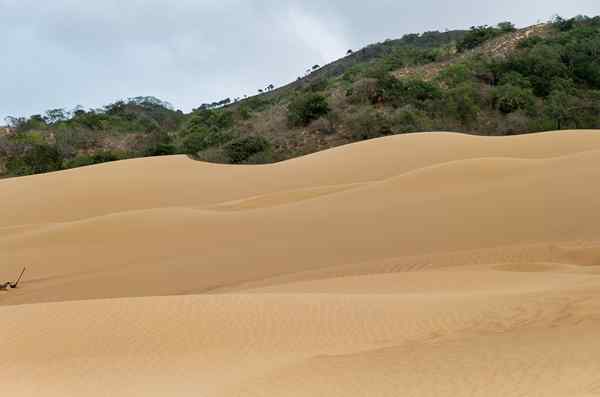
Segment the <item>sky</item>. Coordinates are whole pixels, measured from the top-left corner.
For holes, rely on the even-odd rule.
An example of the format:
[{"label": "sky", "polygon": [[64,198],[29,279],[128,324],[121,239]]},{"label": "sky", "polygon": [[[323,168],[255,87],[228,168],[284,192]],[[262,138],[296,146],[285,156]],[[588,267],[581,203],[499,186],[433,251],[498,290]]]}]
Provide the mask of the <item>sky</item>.
[{"label": "sky", "polygon": [[548,20],[556,13],[568,18],[579,14],[600,15],[600,0],[506,0],[500,1],[468,0],[439,1],[361,0],[121,0],[0,0],[0,125],[6,115],[26,116],[54,108],[100,107],[122,98],[151,95],[170,102],[177,108],[187,112],[203,103],[253,94],[270,84],[278,86],[294,80],[313,64],[322,65],[344,56],[348,49],[359,49],[369,44],[409,33],[433,30],[457,29],[509,20],[521,27]]}]

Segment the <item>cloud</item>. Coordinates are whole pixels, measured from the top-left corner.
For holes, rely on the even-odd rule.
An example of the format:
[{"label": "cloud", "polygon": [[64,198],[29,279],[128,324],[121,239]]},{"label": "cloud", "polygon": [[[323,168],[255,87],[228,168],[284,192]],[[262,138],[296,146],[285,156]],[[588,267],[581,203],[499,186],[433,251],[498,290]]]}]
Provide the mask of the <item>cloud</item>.
[{"label": "cloud", "polygon": [[325,18],[312,14],[307,10],[295,4],[291,4],[287,9],[282,17],[277,19],[284,33],[291,36],[294,40],[302,43],[306,51],[313,53],[318,56],[321,63],[340,57],[349,47],[348,41],[334,19]]}]

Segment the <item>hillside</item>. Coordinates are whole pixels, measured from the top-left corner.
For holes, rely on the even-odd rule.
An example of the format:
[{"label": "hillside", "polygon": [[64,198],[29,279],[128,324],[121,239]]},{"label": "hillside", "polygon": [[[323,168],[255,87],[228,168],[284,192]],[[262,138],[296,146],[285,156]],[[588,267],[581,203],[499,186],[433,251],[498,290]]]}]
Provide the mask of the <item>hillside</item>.
[{"label": "hillside", "polygon": [[476,26],[468,31],[431,32],[407,35],[397,40],[389,40],[349,53],[346,57],[323,67],[317,65],[297,80],[281,88],[269,86],[256,96],[223,100],[202,105],[188,115],[174,110],[172,106],[152,97],[140,97],[117,102],[100,109],[53,110],[26,118],[12,118],[10,133],[0,137],[0,176],[15,176],[36,174],[128,158],[180,154],[215,163],[248,164],[272,163],[358,141],[389,135],[439,130],[488,135],[509,135],[560,129],[600,129],[600,17],[578,17],[566,20],[558,17],[553,22],[520,29],[507,22],[494,26]]},{"label": "hillside", "polygon": [[440,132],[391,136],[348,145],[275,164],[259,166],[210,164],[176,156],[136,159],[0,181],[0,254],[0,280],[10,280],[25,264],[29,267],[20,289],[0,292],[0,351],[0,384],[7,395],[81,396],[198,396],[316,396],[512,396],[585,397],[598,395],[600,383],[600,186],[590,182],[600,179],[600,133],[578,130],[505,137],[489,137]]}]

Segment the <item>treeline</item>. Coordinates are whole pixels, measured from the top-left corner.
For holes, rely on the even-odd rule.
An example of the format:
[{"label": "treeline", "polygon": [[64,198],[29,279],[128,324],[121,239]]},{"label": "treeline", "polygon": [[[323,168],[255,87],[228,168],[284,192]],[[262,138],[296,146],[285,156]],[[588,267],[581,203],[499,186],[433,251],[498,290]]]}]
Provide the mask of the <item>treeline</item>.
[{"label": "treeline", "polygon": [[13,176],[26,175],[46,172],[132,157],[147,156],[175,153],[169,131],[176,130],[184,119],[183,113],[173,110],[172,105],[152,97],[137,97],[113,103],[103,108],[86,110],[78,106],[70,112],[64,109],[52,109],[41,115],[33,115],[27,118],[7,117],[10,133],[0,137],[0,166],[6,174]]},{"label": "treeline", "polygon": [[[218,160],[222,162],[237,163],[252,161],[251,157],[261,152],[267,152],[270,146],[266,139],[241,133],[235,130],[233,113],[222,109],[198,108],[188,115],[174,109],[170,104],[153,97],[138,97],[116,102],[99,109],[85,110],[79,107],[69,111],[62,109],[52,109],[41,115],[33,115],[27,118],[7,118],[10,133],[0,136],[0,175],[19,176],[49,172],[129,158],[178,154],[198,155],[200,151],[219,145],[224,147]],[[254,108],[245,106],[239,117],[249,117]],[[271,159],[259,160],[255,161],[265,162]]]}]

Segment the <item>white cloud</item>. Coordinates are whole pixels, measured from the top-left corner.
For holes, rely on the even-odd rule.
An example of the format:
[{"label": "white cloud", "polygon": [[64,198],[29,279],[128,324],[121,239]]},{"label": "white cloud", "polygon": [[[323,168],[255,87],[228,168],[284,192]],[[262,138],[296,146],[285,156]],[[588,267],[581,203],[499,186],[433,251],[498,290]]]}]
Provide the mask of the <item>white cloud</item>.
[{"label": "white cloud", "polygon": [[335,19],[330,19],[312,14],[307,10],[296,4],[292,4],[287,9],[283,18],[279,18],[279,23],[282,27],[284,32],[291,35],[309,51],[318,55],[321,63],[331,61],[342,56],[349,47],[349,43],[339,28]]}]

